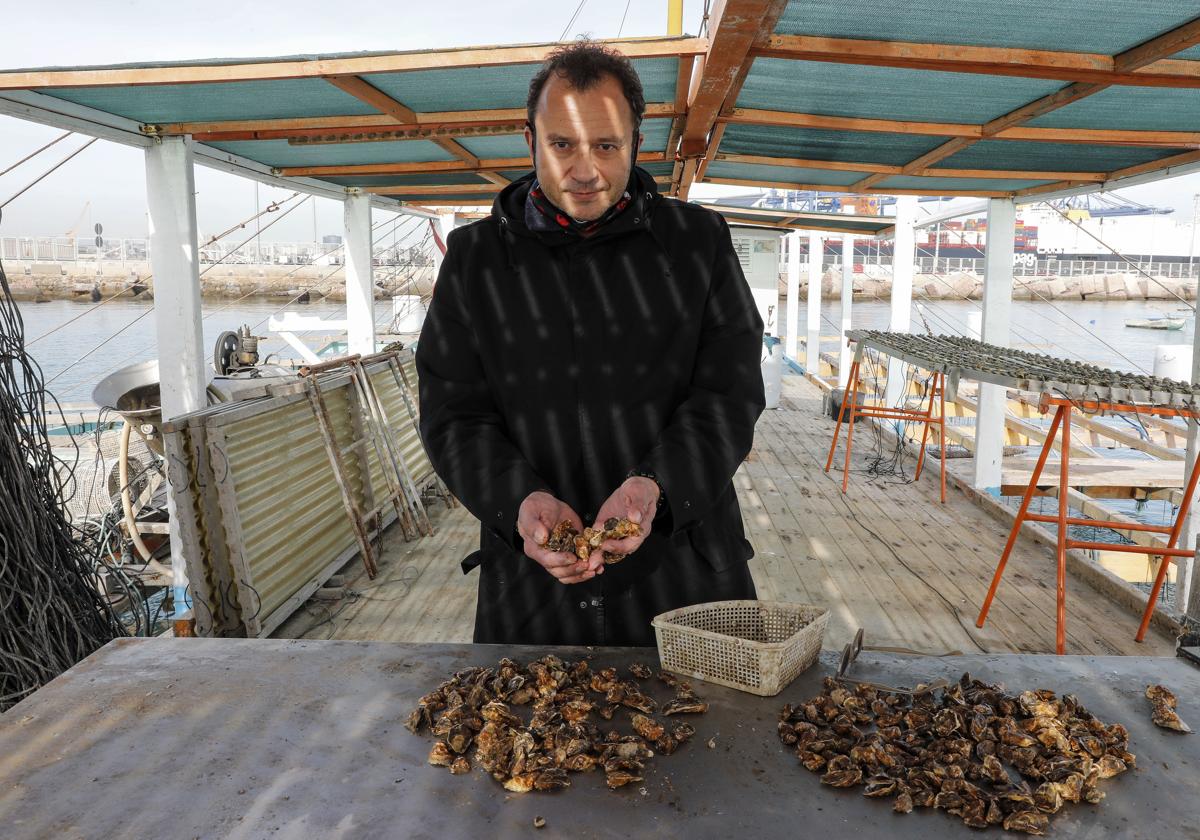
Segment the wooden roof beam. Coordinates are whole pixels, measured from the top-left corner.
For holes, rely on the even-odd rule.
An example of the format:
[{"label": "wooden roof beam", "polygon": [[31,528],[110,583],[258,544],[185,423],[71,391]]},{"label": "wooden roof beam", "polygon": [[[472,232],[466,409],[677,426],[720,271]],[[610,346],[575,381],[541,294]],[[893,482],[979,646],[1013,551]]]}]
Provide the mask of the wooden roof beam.
[{"label": "wooden roof beam", "polygon": [[1153,172],[1162,171],[1177,166],[1200,162],[1200,151],[1190,151],[1184,153],[1117,170],[1109,174],[1109,179],[1113,180],[1132,177]]},{"label": "wooden roof beam", "polygon": [[[731,114],[720,118],[723,122],[748,125],[768,125],[799,128],[810,128],[834,131],[853,131],[983,139],[983,126],[972,124],[922,122],[867,118],[836,117],[824,115],[753,109],[734,109]],[[1102,144],[1147,147],[1175,148],[1200,145],[1200,131],[1158,131],[1107,129],[1053,128],[1015,126],[1001,130],[989,139],[1068,143]]]},{"label": "wooden roof beam", "polygon": [[[422,161],[369,164],[283,167],[274,170],[277,175],[295,177],[315,177],[361,175],[387,175],[453,173],[482,173],[529,168],[532,164],[531,158],[526,157],[479,159],[475,165],[463,159],[451,161]],[[638,155],[638,163],[661,162],[666,158],[663,152],[648,152]]]},{"label": "wooden roof beam", "polygon": [[1200,44],[1200,17],[1196,17],[1187,23],[1147,41],[1114,57],[1114,69],[1120,73],[1133,72],[1149,67],[1160,60]]},{"label": "wooden roof beam", "polygon": [[1011,191],[991,190],[983,191],[943,190],[945,189],[930,190],[890,189],[873,191],[858,189],[852,186],[798,183],[775,181],[705,177],[702,183],[706,183],[791,190],[808,190],[832,193],[845,193],[876,194],[882,192],[891,195],[916,195],[978,197],[1012,197],[1015,193]]},{"label": "wooden roof beam", "polygon": [[708,148],[708,137],[723,106],[735,100],[752,58],[751,49],[772,32],[786,5],[786,0],[716,0],[709,17],[711,42],[706,54],[704,67],[688,112],[688,122],[681,139],[680,154],[685,157],[700,157]]},{"label": "wooden roof beam", "polygon": [[674,105],[675,115],[673,119],[665,148],[667,153],[674,159],[680,138],[686,123],[686,116],[688,101],[688,96],[693,76],[693,72],[697,59],[680,56],[679,67],[676,82]]},{"label": "wooden roof beam", "polygon": [[1114,56],[1100,54],[976,46],[834,38],[802,35],[771,35],[764,47],[754,50],[756,56],[847,64],[1006,76],[1092,82],[1123,85],[1192,88],[1200,87],[1200,61],[1160,59],[1128,72],[1117,72]]},{"label": "wooden roof beam", "polygon": [[[490,183],[488,184],[451,185],[395,185],[358,187],[365,192],[378,195],[417,195],[430,196],[453,195],[471,195],[476,194],[487,195],[494,194],[500,191],[503,185]],[[661,176],[654,179],[657,184],[670,184],[669,177]]]},{"label": "wooden roof beam", "polygon": [[397,123],[417,123],[416,113],[358,76],[325,76],[326,81],[332,85],[362,102],[393,118]]},{"label": "wooden roof beam", "polygon": [[920,168],[905,173],[907,167],[870,163],[770,157],[765,156],[718,153],[715,160],[760,165],[770,165],[833,171],[862,172],[879,174],[885,177],[904,174],[924,176],[998,179],[1074,180],[1091,181],[1103,181],[1109,176],[1104,172],[1084,172],[1064,171]]},{"label": "wooden roof beam", "polygon": [[[527,117],[524,108],[499,109],[416,113],[414,121],[400,121],[388,114],[352,115],[323,117],[146,124],[142,126],[143,133],[153,135],[188,135],[213,141],[283,139],[336,133],[407,132],[434,132],[470,134],[480,129],[507,129],[506,133],[520,133]],[[645,119],[655,119],[676,116],[674,103],[647,103]]]},{"label": "wooden roof beam", "polygon": [[[252,62],[194,63],[148,67],[97,67],[68,70],[22,70],[0,71],[0,90],[136,85],[212,83],[340,76],[458,68],[472,68],[541,63],[560,43],[555,42],[532,45],[490,46],[383,54]],[[601,41],[630,58],[661,58],[704,53],[708,47],[707,39],[687,37],[661,37],[657,38],[615,39]]]}]

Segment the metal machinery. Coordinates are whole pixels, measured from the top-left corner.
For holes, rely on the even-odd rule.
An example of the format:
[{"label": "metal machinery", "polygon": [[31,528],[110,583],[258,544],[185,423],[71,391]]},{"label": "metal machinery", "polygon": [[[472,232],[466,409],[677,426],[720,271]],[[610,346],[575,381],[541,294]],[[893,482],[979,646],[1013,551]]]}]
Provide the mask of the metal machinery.
[{"label": "metal machinery", "polygon": [[[142,569],[138,579],[145,585],[167,585],[173,577],[166,537],[169,530],[166,471],[163,440],[158,360],[150,360],[126,366],[104,378],[93,388],[92,399],[100,408],[115,411],[123,420],[115,462],[100,465],[108,472],[116,473],[117,483],[108,487],[120,509],[121,526],[140,560],[132,564]],[[295,371],[279,366],[259,365],[258,337],[252,335],[248,326],[244,325],[236,331],[226,331],[217,339],[213,356],[213,369],[207,388],[208,405],[212,405],[261,395],[266,384],[295,379]]]}]

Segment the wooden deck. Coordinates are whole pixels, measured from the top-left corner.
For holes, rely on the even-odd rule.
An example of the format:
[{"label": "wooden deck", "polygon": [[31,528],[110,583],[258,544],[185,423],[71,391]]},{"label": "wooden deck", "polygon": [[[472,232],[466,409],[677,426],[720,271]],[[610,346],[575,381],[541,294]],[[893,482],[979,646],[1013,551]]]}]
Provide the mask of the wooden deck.
[{"label": "wooden deck", "polygon": [[[819,390],[799,377],[786,377],[782,408],[763,413],[752,454],[735,477],[747,530],[757,552],[751,567],[761,598],[819,604],[832,611],[824,646],[840,648],[858,627],[865,627],[867,643],[912,648],[933,653],[956,649],[965,653],[1054,652],[1054,562],[1050,550],[1023,537],[1018,543],[985,628],[976,629],[974,621],[1008,531],[953,488],[944,506],[937,502],[936,462],[918,485],[868,477],[863,471],[871,452],[872,432],[859,428],[849,494],[840,493],[840,477],[822,472],[834,422],[821,416]],[[476,547],[478,525],[462,507],[450,510],[437,506],[431,512],[436,536],[408,544],[394,528],[384,535],[379,578],[370,582],[355,561],[346,568],[346,586],[354,593],[339,602],[311,601],[274,633],[278,637],[445,642],[470,641],[476,600],[476,577],[462,575],[458,561]],[[1073,574],[1067,584],[1068,653],[1173,655],[1174,642],[1153,627],[1143,645],[1133,642],[1137,619]]]}]

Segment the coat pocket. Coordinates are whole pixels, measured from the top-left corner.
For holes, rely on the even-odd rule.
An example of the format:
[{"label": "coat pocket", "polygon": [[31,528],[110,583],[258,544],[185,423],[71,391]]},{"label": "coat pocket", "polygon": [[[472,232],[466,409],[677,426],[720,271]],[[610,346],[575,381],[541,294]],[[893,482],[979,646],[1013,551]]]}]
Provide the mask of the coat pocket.
[{"label": "coat pocket", "polygon": [[741,532],[741,528],[736,532],[709,518],[687,532],[692,549],[705,560],[714,571],[721,572],[744,564],[754,555],[753,548]]}]

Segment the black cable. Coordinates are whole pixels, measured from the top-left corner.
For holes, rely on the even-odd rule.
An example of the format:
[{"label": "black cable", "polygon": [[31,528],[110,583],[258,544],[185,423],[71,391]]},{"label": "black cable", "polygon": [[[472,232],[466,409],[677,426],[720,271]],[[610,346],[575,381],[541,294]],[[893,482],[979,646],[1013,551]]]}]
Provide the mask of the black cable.
[{"label": "black cable", "polygon": [[73,469],[54,452],[47,433],[47,414],[53,410],[66,423],[57,400],[45,390],[41,368],[26,351],[23,321],[0,262],[0,478],[6,497],[0,516],[0,712],[38,688],[114,638],[128,634],[103,592],[104,583],[84,542],[66,517],[65,501],[73,484]]}]

